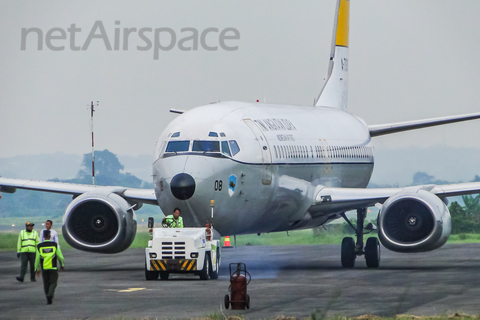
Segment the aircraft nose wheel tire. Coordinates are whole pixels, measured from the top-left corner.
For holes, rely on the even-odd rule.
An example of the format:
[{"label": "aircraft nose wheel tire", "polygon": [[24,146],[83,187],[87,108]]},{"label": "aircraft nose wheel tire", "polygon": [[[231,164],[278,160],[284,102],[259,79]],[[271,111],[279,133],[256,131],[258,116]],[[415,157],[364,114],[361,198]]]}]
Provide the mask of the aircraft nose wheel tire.
[{"label": "aircraft nose wheel tire", "polygon": [[379,267],[380,259],[380,245],[378,239],[374,237],[370,237],[369,239],[368,237],[365,247],[365,256],[367,267],[371,268],[375,268]]},{"label": "aircraft nose wheel tire", "polygon": [[355,242],[353,238],[351,237],[346,237],[342,240],[341,253],[341,262],[343,267],[346,268],[353,268],[355,264],[356,255],[355,252]]}]

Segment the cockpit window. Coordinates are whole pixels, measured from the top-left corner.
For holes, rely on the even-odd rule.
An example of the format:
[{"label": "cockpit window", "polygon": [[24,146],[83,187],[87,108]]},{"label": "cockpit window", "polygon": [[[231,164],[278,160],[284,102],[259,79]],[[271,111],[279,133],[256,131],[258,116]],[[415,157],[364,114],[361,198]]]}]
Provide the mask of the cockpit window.
[{"label": "cockpit window", "polygon": [[184,152],[189,150],[190,141],[169,141],[166,149],[165,152]]},{"label": "cockpit window", "polygon": [[209,137],[218,137],[218,133],[214,132],[209,132]]},{"label": "cockpit window", "polygon": [[228,143],[227,141],[222,141],[221,144],[222,149],[222,153],[230,157],[231,157],[231,153],[229,148]]},{"label": "cockpit window", "polygon": [[221,132],[220,135],[222,137],[226,137],[225,133],[223,132]]},{"label": "cockpit window", "polygon": [[193,146],[192,151],[211,152],[220,152],[220,145],[219,141],[198,141],[198,140],[193,142]]},{"label": "cockpit window", "polygon": [[175,137],[179,137],[180,136],[180,132],[177,132],[173,133],[171,137],[174,138]]},{"label": "cockpit window", "polygon": [[240,150],[240,149],[236,141],[234,140],[229,140],[229,143],[232,154],[232,156],[235,156]]}]

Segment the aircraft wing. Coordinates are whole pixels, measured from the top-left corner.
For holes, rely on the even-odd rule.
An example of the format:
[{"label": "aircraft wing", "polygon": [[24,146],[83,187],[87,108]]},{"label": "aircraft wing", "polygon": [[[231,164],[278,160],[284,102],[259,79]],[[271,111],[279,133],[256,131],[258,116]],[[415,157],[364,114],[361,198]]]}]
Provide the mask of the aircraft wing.
[{"label": "aircraft wing", "polygon": [[480,113],[474,113],[468,114],[461,115],[427,119],[386,124],[376,125],[372,125],[368,126],[370,133],[371,137],[389,134],[406,131],[423,128],[441,125],[458,122],[472,120],[480,118]]},{"label": "aircraft wing", "polygon": [[311,213],[330,212],[337,210],[342,211],[352,210],[363,207],[371,207],[378,203],[382,204],[390,197],[400,192],[405,191],[416,192],[419,190],[423,190],[431,192],[441,198],[471,194],[480,194],[480,182],[472,182],[470,183],[464,183],[444,185],[429,185],[399,188],[340,188],[320,187],[320,190],[317,189],[313,203],[309,210]]},{"label": "aircraft wing", "polygon": [[155,194],[153,189],[143,189],[129,188],[117,186],[101,186],[77,184],[66,183],[47,181],[41,181],[27,180],[0,178],[0,192],[9,193],[14,193],[18,189],[22,189],[40,191],[76,195],[80,195],[84,193],[102,190],[107,190],[110,192],[115,193],[130,201],[143,203],[147,204],[158,205]]}]

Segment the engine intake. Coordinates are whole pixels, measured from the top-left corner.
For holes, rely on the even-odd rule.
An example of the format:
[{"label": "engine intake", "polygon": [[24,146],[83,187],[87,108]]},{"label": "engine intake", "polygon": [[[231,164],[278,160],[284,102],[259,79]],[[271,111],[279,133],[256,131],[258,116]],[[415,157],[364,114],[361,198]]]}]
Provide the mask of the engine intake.
[{"label": "engine intake", "polygon": [[451,218],[448,209],[443,201],[435,195],[425,190],[418,190],[414,192],[406,190],[389,198],[384,204],[379,214],[378,220],[379,234],[380,240],[384,246],[393,251],[400,252],[420,252],[433,250],[440,247],[447,241],[451,231]]},{"label": "engine intake", "polygon": [[129,247],[135,238],[136,230],[136,223],[135,214],[129,203],[122,197],[113,192],[97,192],[84,194],[76,198],[68,207],[64,216],[63,234],[66,242],[76,249],[92,252],[111,253],[117,253],[123,251]]}]

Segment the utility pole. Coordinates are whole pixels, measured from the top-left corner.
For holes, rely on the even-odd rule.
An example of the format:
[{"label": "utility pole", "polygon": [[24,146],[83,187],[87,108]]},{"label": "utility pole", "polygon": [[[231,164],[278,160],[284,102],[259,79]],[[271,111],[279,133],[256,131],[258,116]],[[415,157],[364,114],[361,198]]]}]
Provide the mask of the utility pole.
[{"label": "utility pole", "polygon": [[95,110],[94,108],[99,105],[99,104],[98,100],[95,105],[93,101],[91,101],[90,108],[91,114],[91,118],[90,125],[91,129],[92,147],[92,184],[95,185],[95,168],[94,163],[95,165],[94,146],[94,131],[93,118]]}]

